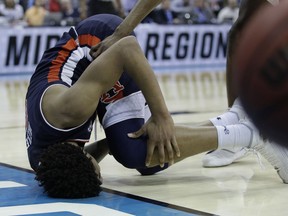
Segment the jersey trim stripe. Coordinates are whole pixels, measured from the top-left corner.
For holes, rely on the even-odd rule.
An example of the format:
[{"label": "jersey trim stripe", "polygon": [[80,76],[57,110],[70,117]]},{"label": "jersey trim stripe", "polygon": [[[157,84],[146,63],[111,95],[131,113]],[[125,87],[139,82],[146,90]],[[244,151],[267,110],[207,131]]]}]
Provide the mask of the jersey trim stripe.
[{"label": "jersey trim stripe", "polygon": [[82,34],[84,35],[80,35],[79,34],[78,39],[80,46],[91,46],[89,47],[97,45],[101,40],[97,37],[90,34]]},{"label": "jersey trim stripe", "polygon": [[48,82],[58,81],[59,79],[59,75],[64,62],[66,62],[67,59],[70,55],[72,50],[77,48],[77,44],[74,39],[70,39],[64,46],[63,44],[61,51],[60,50],[56,58],[52,61],[52,65],[49,69],[48,78]]}]

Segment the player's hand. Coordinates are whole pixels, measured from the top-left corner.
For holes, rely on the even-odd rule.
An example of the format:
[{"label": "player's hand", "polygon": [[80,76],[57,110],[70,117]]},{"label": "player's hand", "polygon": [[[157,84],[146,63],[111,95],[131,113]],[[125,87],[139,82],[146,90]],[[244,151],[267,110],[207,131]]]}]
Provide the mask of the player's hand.
[{"label": "player's hand", "polygon": [[122,39],[116,35],[114,35],[112,34],[96,45],[91,47],[90,53],[89,53],[92,57],[94,59],[96,58],[102,53],[115,43],[119,40]]},{"label": "player's hand", "polygon": [[147,154],[145,163],[147,167],[149,166],[155,149],[156,148],[158,149],[159,159],[159,163],[162,168],[165,162],[165,150],[168,155],[169,164],[174,164],[174,152],[180,158],[180,151],[176,139],[174,132],[174,123],[171,117],[153,118],[153,115],[141,128],[141,129],[133,133],[129,133],[128,136],[131,138],[137,138],[143,135],[147,136]]}]

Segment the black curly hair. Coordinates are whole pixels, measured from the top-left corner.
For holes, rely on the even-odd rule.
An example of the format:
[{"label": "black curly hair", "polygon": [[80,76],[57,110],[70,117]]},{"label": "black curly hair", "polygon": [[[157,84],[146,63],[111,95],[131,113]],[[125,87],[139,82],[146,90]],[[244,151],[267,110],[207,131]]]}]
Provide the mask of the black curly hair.
[{"label": "black curly hair", "polygon": [[39,165],[36,171],[36,175],[35,179],[39,181],[39,185],[43,187],[48,196],[56,198],[84,198],[89,197],[98,196],[101,191],[101,182],[98,175],[95,173],[95,169],[91,161],[91,158],[87,157],[81,148],[67,143],[57,143],[47,148],[41,157]]}]

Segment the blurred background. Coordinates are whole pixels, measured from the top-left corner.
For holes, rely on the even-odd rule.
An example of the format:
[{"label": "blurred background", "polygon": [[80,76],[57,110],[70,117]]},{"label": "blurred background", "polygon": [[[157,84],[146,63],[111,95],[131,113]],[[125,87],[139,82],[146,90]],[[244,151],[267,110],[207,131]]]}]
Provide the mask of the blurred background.
[{"label": "blurred background", "polygon": [[[175,113],[182,112],[215,111],[224,109],[226,105],[225,70],[227,41],[227,35],[232,24],[238,16],[239,4],[238,0],[163,0],[161,4],[149,14],[135,30],[139,42],[148,60],[155,71],[170,110]],[[0,67],[1,93],[8,104],[7,110],[16,109],[15,104],[9,105],[10,101],[23,101],[29,79],[42,55],[44,50],[54,45],[61,35],[72,25],[76,25],[82,20],[90,16],[101,13],[112,13],[124,18],[135,5],[138,0],[0,0],[0,42],[1,46],[0,59]],[[15,99],[10,99],[18,96],[23,100]]]}]

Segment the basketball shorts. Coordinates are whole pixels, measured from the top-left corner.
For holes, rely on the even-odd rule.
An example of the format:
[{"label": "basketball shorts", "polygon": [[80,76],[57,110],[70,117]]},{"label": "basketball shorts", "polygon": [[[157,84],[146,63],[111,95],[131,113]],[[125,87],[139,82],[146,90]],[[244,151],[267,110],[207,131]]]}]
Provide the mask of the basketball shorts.
[{"label": "basketball shorts", "polygon": [[151,113],[147,105],[144,97],[141,92],[136,92],[111,104],[107,107],[107,111],[103,119],[102,124],[105,131],[106,136],[110,150],[110,152],[119,163],[128,168],[136,169],[143,175],[150,175],[167,168],[169,166],[166,164],[163,169],[159,166],[149,168],[145,167],[145,161],[147,153],[147,138],[143,136],[137,139],[129,138],[127,134],[133,132],[138,131],[143,125],[150,117]]}]

